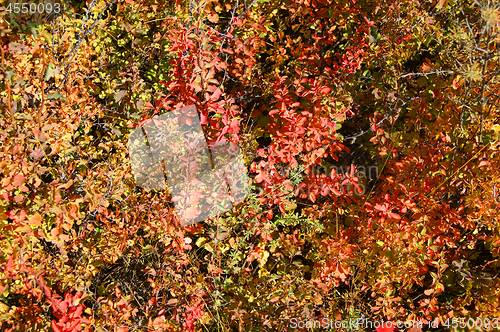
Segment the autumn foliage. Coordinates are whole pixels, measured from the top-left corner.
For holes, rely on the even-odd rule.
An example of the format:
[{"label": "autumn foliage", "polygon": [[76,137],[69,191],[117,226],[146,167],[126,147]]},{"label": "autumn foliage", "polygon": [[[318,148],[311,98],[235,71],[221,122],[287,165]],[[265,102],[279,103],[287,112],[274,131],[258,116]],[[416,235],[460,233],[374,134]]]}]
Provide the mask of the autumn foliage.
[{"label": "autumn foliage", "polygon": [[[194,1],[102,0],[65,3],[59,15],[34,15],[7,11],[8,2],[0,7],[1,66],[0,71],[0,327],[1,331],[286,331],[292,318],[308,321],[323,319],[434,322],[443,330],[452,330],[451,318],[500,319],[500,257],[500,140],[499,88],[500,6],[494,1],[396,1],[266,0],[244,1],[206,0]],[[240,146],[252,184],[251,192],[241,204],[223,214],[183,228],[179,220],[169,190],[144,190],[134,180],[127,143],[132,131],[159,115],[194,104],[209,143],[228,141]]]}]

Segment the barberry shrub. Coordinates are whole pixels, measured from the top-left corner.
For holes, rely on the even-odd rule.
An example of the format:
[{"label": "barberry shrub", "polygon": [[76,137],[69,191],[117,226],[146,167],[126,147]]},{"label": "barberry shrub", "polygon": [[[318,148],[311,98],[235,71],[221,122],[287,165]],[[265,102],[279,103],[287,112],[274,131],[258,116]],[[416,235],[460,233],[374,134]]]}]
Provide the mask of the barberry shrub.
[{"label": "barberry shrub", "polygon": [[[58,15],[32,18],[29,12],[14,14],[1,7],[0,217],[0,325],[2,330],[123,331],[284,330],[292,318],[307,321],[356,319],[433,322],[446,330],[452,318],[495,319],[498,315],[499,196],[498,117],[498,78],[499,8],[495,2],[409,1],[237,1],[211,0],[166,2],[123,0],[107,2],[97,0],[81,5],[66,4]],[[209,145],[227,141],[240,146],[252,187],[245,199],[229,211],[185,227],[179,219],[170,189],[142,189],[134,178],[127,144],[132,133],[162,115],[193,104]]]}]

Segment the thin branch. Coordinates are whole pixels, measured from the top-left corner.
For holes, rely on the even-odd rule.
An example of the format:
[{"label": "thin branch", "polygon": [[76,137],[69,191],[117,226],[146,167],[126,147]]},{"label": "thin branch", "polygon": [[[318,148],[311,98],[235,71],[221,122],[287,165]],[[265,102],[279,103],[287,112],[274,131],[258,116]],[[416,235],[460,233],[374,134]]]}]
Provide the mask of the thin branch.
[{"label": "thin branch", "polygon": [[2,67],[4,71],[6,88],[7,88],[7,104],[8,112],[10,115],[11,120],[15,130],[18,131],[17,126],[12,107],[12,101],[10,84],[6,69],[4,57],[4,53],[3,44],[1,48],[0,46],[1,56],[1,61]]},{"label": "thin branch", "polygon": [[465,74],[462,72],[460,72],[452,70],[443,70],[439,71],[436,71],[424,73],[410,73],[398,76],[398,78],[402,78],[412,76],[426,76],[434,74]]}]

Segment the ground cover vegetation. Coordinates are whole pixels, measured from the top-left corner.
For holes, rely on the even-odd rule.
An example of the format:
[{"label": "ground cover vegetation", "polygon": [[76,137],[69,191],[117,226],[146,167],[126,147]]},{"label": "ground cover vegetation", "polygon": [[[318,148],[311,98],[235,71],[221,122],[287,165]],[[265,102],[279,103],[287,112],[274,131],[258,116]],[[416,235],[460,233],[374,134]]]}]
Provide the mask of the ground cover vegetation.
[{"label": "ground cover vegetation", "polygon": [[[435,322],[438,330],[473,330],[450,325],[453,318],[485,322],[499,319],[500,225],[499,86],[500,4],[489,0],[388,1],[370,0],[188,0],[166,1],[134,0],[63,2],[59,13],[15,13],[7,1],[0,8],[0,330],[9,331],[287,331],[291,320],[352,319]],[[144,190],[135,184],[127,148],[129,134],[150,118],[194,103],[209,141],[227,140],[239,144],[253,185],[247,198],[232,211],[189,226],[180,226],[169,190]]]}]

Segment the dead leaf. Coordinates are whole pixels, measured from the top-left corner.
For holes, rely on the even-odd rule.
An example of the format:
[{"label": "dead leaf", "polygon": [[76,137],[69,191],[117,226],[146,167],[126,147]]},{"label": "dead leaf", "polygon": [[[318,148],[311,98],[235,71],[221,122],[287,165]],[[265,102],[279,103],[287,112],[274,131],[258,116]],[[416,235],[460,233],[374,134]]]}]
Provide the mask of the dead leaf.
[{"label": "dead leaf", "polygon": [[174,305],[178,303],[178,300],[176,299],[170,299],[169,301],[168,299],[167,305]]}]

